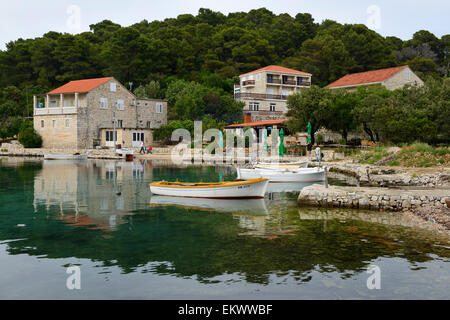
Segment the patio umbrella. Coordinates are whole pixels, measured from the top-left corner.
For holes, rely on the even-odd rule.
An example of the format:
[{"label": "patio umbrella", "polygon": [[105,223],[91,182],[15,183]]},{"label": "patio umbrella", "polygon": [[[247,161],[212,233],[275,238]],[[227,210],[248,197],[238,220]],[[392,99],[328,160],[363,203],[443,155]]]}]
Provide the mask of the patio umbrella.
[{"label": "patio umbrella", "polygon": [[223,135],[222,131],[220,131],[219,144],[219,148],[223,149],[224,148],[223,139]]},{"label": "patio umbrella", "polygon": [[308,144],[311,143],[311,126],[310,122],[308,122],[307,129],[308,134],[307,138],[307,142]]},{"label": "patio umbrella", "polygon": [[263,149],[264,151],[268,151],[267,138],[267,129],[264,129],[263,132]]},{"label": "patio umbrella", "polygon": [[280,136],[279,154],[281,156],[283,156],[285,152],[284,141],[283,142],[284,138],[284,133],[283,129],[281,129],[279,134]]}]

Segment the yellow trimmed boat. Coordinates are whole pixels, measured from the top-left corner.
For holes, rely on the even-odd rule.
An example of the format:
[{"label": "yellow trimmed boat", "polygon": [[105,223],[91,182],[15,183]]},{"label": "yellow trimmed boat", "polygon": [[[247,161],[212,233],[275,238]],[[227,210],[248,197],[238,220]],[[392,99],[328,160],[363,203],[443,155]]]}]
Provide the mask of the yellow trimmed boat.
[{"label": "yellow trimmed boat", "polygon": [[257,178],[244,181],[230,181],[206,183],[173,182],[161,181],[150,183],[150,189],[153,194],[168,196],[200,198],[225,199],[254,198],[263,198],[267,188],[269,180],[264,178]]}]

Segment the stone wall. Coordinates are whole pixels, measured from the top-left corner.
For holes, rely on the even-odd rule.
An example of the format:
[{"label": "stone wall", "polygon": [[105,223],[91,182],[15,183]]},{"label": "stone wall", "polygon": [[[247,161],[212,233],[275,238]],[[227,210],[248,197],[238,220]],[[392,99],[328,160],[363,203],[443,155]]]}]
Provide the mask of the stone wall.
[{"label": "stone wall", "polygon": [[[408,67],[406,67],[388,79],[383,83],[385,87],[389,90],[394,90],[400,88],[401,88],[407,84],[411,84],[413,85],[418,84],[416,85],[421,86],[425,83]],[[408,71],[410,76],[409,80],[408,81],[405,77]]]},{"label": "stone wall", "polygon": [[299,205],[307,205],[325,207],[336,207],[355,208],[375,210],[398,211],[427,206],[428,207],[443,208],[447,209],[445,200],[449,195],[450,189],[406,190],[382,188],[341,187],[335,186],[326,187],[322,185],[315,184],[302,189],[299,195],[298,200]]}]

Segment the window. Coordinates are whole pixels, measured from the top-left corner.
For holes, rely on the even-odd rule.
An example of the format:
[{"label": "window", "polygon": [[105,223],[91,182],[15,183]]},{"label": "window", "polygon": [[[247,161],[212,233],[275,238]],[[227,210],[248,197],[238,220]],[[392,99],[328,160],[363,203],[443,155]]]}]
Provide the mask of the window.
[{"label": "window", "polygon": [[151,128],[151,121],[147,121],[146,126],[147,128]]},{"label": "window", "polygon": [[43,129],[44,125],[44,120],[41,120],[41,126]]},{"label": "window", "polygon": [[51,100],[50,103],[50,107],[53,108],[57,107],[57,101],[55,100]]},{"label": "window", "polygon": [[67,119],[65,121],[65,126],[68,127],[70,126],[70,121],[71,120]]},{"label": "window", "polygon": [[405,80],[408,81],[410,80],[410,72],[411,71],[407,70],[405,72]]},{"label": "window", "polygon": [[112,92],[116,92],[116,83],[115,82],[111,82],[110,85],[110,91]]},{"label": "window", "polygon": [[260,80],[260,74],[259,72],[256,76],[256,80]]},{"label": "window", "polygon": [[52,120],[53,129],[54,128],[56,127],[56,120]]},{"label": "window", "polygon": [[100,98],[100,108],[103,109],[107,109],[107,98]]},{"label": "window", "polygon": [[155,126],[156,128],[160,128],[161,124],[161,121],[157,121]]},{"label": "window", "polygon": [[112,141],[117,141],[117,132],[111,131],[106,131],[106,140],[107,142]]},{"label": "window", "polygon": [[133,141],[144,141],[144,133],[138,132],[134,132],[133,135]]},{"label": "window", "polygon": [[118,125],[118,128],[123,128],[123,120],[119,120],[117,121]]},{"label": "window", "polygon": [[297,85],[302,85],[303,78],[301,77],[297,77]]},{"label": "window", "polygon": [[118,99],[117,102],[117,109],[120,110],[124,110],[124,101],[122,99]]},{"label": "window", "polygon": [[259,109],[259,103],[257,102],[250,102],[249,105],[249,110],[252,111],[258,111]]},{"label": "window", "polygon": [[272,103],[270,105],[270,111],[273,111],[271,112],[276,111],[276,104]]},{"label": "window", "polygon": [[157,103],[156,106],[156,112],[158,113],[162,113],[162,104],[161,103]]},{"label": "window", "polygon": [[267,83],[273,83],[273,75],[271,74],[267,74]]}]

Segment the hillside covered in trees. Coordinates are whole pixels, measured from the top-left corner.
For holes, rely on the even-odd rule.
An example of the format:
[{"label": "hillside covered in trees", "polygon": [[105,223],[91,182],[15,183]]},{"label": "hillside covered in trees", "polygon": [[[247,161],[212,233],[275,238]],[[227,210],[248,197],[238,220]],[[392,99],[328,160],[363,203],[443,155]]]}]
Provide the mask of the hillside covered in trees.
[{"label": "hillside covered in trees", "polygon": [[[190,117],[185,110],[195,110],[195,115],[190,118],[201,117],[205,113],[220,121],[230,122],[236,120],[233,116],[240,107],[230,97],[238,75],[270,64],[276,64],[312,73],[313,84],[322,87],[348,73],[358,72],[407,64],[423,78],[428,75],[435,78],[448,77],[450,44],[450,34],[439,38],[425,30],[416,31],[412,39],[405,41],[395,37],[385,37],[361,24],[341,24],[329,19],[317,24],[309,13],[299,13],[294,16],[287,14],[275,14],[264,8],[243,12],[235,12],[227,15],[201,8],[196,16],[187,14],[161,21],[142,21],[128,27],[123,27],[113,22],[106,20],[90,26],[91,31],[74,35],[51,31],[38,38],[30,39],[21,39],[8,43],[5,51],[0,51],[0,137],[12,136],[18,129],[17,121],[32,114],[31,96],[35,93],[44,93],[71,80],[107,76],[113,76],[127,86],[131,81],[138,95],[148,97],[167,98],[171,107],[171,119]],[[191,88],[196,94],[195,98],[179,92],[191,92],[185,88]],[[191,105],[190,109],[182,108],[178,98],[184,104]],[[197,108],[197,104],[203,104],[202,108]]]}]

